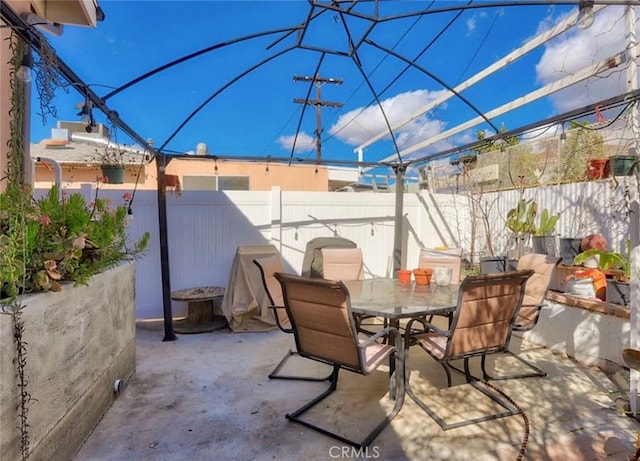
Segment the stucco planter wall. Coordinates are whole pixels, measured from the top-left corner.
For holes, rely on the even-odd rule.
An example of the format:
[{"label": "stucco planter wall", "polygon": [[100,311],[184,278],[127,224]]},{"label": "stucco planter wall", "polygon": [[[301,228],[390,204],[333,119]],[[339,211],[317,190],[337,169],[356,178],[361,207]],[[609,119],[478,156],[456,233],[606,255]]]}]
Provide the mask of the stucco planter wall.
[{"label": "stucco planter wall", "polygon": [[[534,343],[565,354],[585,364],[606,368],[611,362],[620,365],[625,365],[622,355],[622,350],[629,347],[630,335],[630,324],[629,311],[622,308],[597,301],[578,300],[567,296],[557,294],[553,296],[559,300],[547,300],[545,305],[542,309],[539,322],[534,329],[524,334],[524,338]],[[565,302],[559,301],[563,298],[567,298]],[[573,301],[577,305],[570,305]]]},{"label": "stucco planter wall", "polygon": [[[27,370],[28,390],[35,402],[30,405],[28,414],[31,460],[68,460],[72,457],[116,397],[113,389],[114,379],[129,380],[135,369],[135,265],[124,264],[93,278],[89,285],[76,287],[68,283],[60,293],[41,293],[23,297],[25,327],[24,338],[27,344]],[[0,315],[0,459],[5,460],[20,460],[20,438],[16,408],[19,402],[13,360],[15,353],[11,315]]]}]

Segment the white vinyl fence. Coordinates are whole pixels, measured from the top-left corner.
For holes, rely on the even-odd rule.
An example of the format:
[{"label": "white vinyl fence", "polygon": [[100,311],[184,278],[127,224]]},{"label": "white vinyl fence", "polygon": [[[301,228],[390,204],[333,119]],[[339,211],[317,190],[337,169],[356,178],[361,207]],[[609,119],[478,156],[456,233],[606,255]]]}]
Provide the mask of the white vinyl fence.
[{"label": "white vinyl fence", "polygon": [[[395,193],[284,192],[275,188],[267,192],[235,191],[185,192],[179,197],[167,194],[168,247],[171,290],[206,285],[226,286],[234,254],[239,245],[274,244],[282,254],[287,270],[300,274],[306,242],[318,236],[340,236],[354,241],[363,251],[366,277],[390,276],[392,271],[395,213]],[[467,259],[474,261],[487,253],[484,222],[488,224],[496,254],[506,254],[512,245],[504,225],[506,213],[521,198],[517,190],[488,194],[476,199],[474,214],[470,196],[463,195],[435,194],[421,192],[404,194],[403,221],[403,268],[416,268],[420,247],[450,246],[463,248]],[[556,230],[559,236],[576,237],[594,233],[602,233],[614,250],[621,250],[630,232],[625,193],[635,194],[637,189],[630,178],[618,178],[617,187],[613,179],[525,190],[524,198],[535,198],[540,207],[562,215]],[[139,238],[145,230],[151,233],[150,247],[146,256],[136,263],[136,315],[138,319],[159,318],[163,316],[157,195],[155,191],[137,191],[133,204],[134,219],[129,230],[132,238]],[[110,196],[114,205],[122,204],[124,190],[99,190],[100,196]],[[95,191],[88,186],[81,189],[89,202]]]}]

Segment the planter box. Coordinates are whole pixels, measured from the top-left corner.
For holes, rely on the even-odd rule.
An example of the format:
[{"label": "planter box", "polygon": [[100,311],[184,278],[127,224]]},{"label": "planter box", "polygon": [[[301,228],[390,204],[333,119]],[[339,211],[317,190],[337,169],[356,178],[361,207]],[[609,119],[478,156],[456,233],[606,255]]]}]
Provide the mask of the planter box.
[{"label": "planter box", "polygon": [[[135,371],[135,265],[125,264],[94,277],[88,286],[73,287],[72,283],[65,283],[60,293],[45,292],[23,297],[24,340],[27,344],[26,375],[28,382],[27,389],[34,401],[30,404],[28,416],[31,460],[70,460],[115,399],[113,387],[115,379],[127,381]],[[20,435],[16,410],[19,400],[14,368],[15,346],[13,338],[12,315],[0,315],[0,396],[0,452],[4,460],[20,460]]]},{"label": "planter box", "polygon": [[573,265],[574,258],[581,252],[580,246],[582,239],[580,238],[560,238],[559,248],[560,250],[560,255],[559,255],[562,259],[561,263],[565,265]]},{"label": "planter box", "polygon": [[504,272],[517,270],[517,261],[513,259],[497,256],[499,257],[485,257],[481,258],[480,263],[481,271],[483,274]]},{"label": "planter box", "polygon": [[556,256],[558,252],[557,250],[556,237],[551,235],[549,236],[532,236],[532,245],[533,253],[541,254],[545,254],[551,256]]},{"label": "planter box", "polygon": [[631,284],[615,280],[607,279],[606,297],[606,301],[615,304],[624,306],[628,306],[630,302],[630,285]]},{"label": "planter box", "polygon": [[565,354],[587,365],[606,368],[610,362],[623,366],[622,350],[629,347],[630,327],[630,317],[627,309],[611,305],[600,301],[575,298],[568,296],[550,293],[545,306],[541,309],[540,320],[534,329],[523,334],[516,334],[531,342]]},{"label": "planter box", "polygon": [[549,285],[549,290],[560,292],[567,292],[567,286],[566,282],[568,278],[584,268],[579,266],[569,266],[561,264],[557,266]]}]

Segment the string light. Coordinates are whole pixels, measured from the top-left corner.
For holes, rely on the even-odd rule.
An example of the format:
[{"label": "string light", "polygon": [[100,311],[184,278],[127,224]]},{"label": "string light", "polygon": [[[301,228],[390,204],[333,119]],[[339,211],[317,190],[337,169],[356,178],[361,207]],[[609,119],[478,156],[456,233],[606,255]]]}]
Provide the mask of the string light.
[{"label": "string light", "polygon": [[131,225],[133,221],[134,217],[132,207],[130,203],[127,210],[127,215],[125,218],[125,224],[127,227]]},{"label": "string light", "polygon": [[16,74],[17,79],[25,83],[31,83],[32,79],[33,58],[30,49],[22,57],[21,65]]},{"label": "string light", "polygon": [[595,19],[593,10],[594,6],[594,0],[580,0],[579,7],[579,14],[576,21],[577,27],[581,29],[587,29],[593,25]]},{"label": "string light", "polygon": [[85,130],[90,134],[94,125],[95,127],[95,122],[92,111],[93,105],[89,98],[86,98],[84,102],[75,107],[80,107],[80,111],[76,114],[81,117],[81,121],[85,124]]}]

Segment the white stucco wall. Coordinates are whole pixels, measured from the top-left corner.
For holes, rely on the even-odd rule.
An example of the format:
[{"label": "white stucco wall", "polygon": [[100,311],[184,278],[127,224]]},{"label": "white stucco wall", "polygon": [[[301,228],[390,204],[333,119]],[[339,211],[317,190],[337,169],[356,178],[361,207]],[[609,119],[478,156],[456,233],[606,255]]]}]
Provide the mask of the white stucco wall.
[{"label": "white stucco wall", "polygon": [[606,360],[623,366],[622,350],[629,347],[630,327],[630,319],[596,312],[590,310],[547,301],[546,306],[542,309],[538,325],[532,330],[524,334],[524,338],[532,342],[565,354],[585,364],[606,367]]}]

